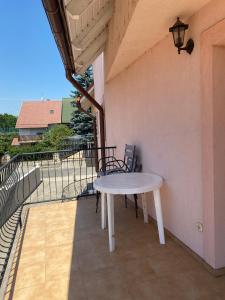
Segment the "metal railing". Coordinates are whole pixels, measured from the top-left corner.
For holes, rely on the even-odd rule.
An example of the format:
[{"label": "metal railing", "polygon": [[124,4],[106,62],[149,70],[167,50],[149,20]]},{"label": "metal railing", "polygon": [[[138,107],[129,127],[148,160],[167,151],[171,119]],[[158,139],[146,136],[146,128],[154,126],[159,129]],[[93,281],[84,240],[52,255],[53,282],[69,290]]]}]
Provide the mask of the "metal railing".
[{"label": "metal railing", "polygon": [[0,168],[0,285],[1,285],[9,258],[11,250],[14,240],[19,221],[21,210],[17,210],[20,205],[18,205],[17,201],[12,201],[12,200],[17,192],[18,185],[16,184],[19,180],[19,170],[20,160],[19,156],[16,156]]},{"label": "metal railing", "polygon": [[[16,232],[20,223],[20,218],[23,207],[40,203],[54,201],[63,201],[75,199],[80,197],[94,194],[93,182],[97,175],[99,158],[101,158],[102,148],[84,147],[84,148],[45,152],[27,153],[20,154],[14,157],[7,163],[0,168],[0,286],[3,279],[11,251]],[[116,147],[104,147],[105,157],[115,156]]]}]

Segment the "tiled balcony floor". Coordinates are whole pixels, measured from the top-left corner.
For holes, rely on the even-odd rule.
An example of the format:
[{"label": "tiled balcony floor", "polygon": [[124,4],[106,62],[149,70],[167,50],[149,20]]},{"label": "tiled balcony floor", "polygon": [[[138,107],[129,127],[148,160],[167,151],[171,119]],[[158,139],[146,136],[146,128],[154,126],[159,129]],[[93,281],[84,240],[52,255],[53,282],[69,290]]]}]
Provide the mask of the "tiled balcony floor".
[{"label": "tiled balcony floor", "polygon": [[144,224],[141,212],[139,218],[135,219],[135,212],[131,203],[126,210],[122,197],[115,200],[116,251],[110,255],[108,248],[108,237],[107,230],[103,231],[100,228],[100,213],[95,214],[95,198],[83,199],[77,202],[70,202],[59,204],[54,204],[30,208],[21,250],[18,259],[18,265],[16,269],[14,282],[9,286],[5,299],[24,300],[46,299],[44,300],[59,299],[79,300],[84,299],[108,300],[146,299],[150,300],[169,299],[178,300],[193,299],[225,299],[225,277],[215,278],[211,275],[194,259],[184,250],[169,238],[165,246],[160,246],[158,242],[158,236],[152,224]]}]

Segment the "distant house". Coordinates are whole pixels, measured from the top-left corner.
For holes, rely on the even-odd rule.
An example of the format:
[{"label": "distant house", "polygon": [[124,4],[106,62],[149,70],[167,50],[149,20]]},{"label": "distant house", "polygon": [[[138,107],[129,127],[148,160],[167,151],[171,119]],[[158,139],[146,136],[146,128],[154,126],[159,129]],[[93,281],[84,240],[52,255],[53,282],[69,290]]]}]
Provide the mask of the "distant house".
[{"label": "distant house", "polygon": [[44,132],[48,129],[57,124],[61,124],[62,101],[48,100],[44,100],[40,101],[29,101],[23,102],[19,115],[17,120],[16,127],[19,131],[19,137],[12,140],[12,145],[16,146],[24,144],[33,144],[41,140]]},{"label": "distant house", "polygon": [[62,124],[68,124],[72,121],[71,120],[73,114],[77,109],[75,105],[73,105],[73,102],[76,100],[73,98],[62,98],[62,111],[61,116],[62,114],[61,120]]}]

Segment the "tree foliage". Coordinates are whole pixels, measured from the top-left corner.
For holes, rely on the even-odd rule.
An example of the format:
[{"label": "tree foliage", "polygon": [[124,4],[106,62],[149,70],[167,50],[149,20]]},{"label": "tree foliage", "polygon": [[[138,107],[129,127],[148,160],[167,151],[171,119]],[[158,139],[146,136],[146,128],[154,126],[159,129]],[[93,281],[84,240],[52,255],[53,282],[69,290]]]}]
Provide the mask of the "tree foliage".
[{"label": "tree foliage", "polygon": [[16,124],[17,118],[16,116],[10,114],[4,113],[6,114],[0,114],[0,128],[5,129],[10,128],[14,128]]},{"label": "tree foliage", "polygon": [[72,128],[74,131],[74,133],[81,136],[83,141],[85,142],[92,141],[93,139],[93,119],[89,116],[86,114],[78,111],[78,110],[73,113],[73,116],[71,120]]},{"label": "tree foliage", "polygon": [[[72,115],[70,127],[73,129],[74,133],[81,136],[84,142],[91,141],[93,140],[93,119],[85,113],[81,112],[77,109]],[[75,78],[84,89],[87,90],[93,83],[93,73],[92,66],[91,66],[85,71],[84,75],[76,75]],[[79,91],[75,90],[76,91],[73,91],[71,96],[75,98],[75,102],[74,105],[76,105],[77,97],[78,99],[82,96]],[[91,112],[91,110],[88,111]]]},{"label": "tree foliage", "polygon": [[41,149],[50,150],[58,150],[62,149],[63,143],[64,138],[73,134],[73,131],[66,126],[67,125],[59,124],[61,125],[54,126],[43,135],[43,142],[42,140],[39,144],[39,146]]},{"label": "tree foliage", "polygon": [[[93,69],[90,65],[83,75],[78,74],[76,75],[75,76],[76,81],[86,90],[92,85],[94,81],[93,76]],[[73,91],[71,91],[71,97],[77,98],[82,96],[80,92],[77,90]]]},{"label": "tree foliage", "polygon": [[0,134],[0,156],[1,156],[5,153],[10,151],[11,149],[11,144],[14,137],[16,137],[16,134]]}]

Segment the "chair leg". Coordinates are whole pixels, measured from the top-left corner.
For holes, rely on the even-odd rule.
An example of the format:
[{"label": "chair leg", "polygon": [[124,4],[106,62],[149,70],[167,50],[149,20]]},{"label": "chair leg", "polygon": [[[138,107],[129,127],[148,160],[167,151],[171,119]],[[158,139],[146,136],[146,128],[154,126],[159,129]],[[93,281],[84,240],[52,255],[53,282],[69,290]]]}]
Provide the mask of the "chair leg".
[{"label": "chair leg", "polygon": [[134,194],[135,207],[136,213],[136,218],[138,218],[138,209],[137,198],[137,194]]},{"label": "chair leg", "polygon": [[127,195],[125,195],[125,206],[127,209]]},{"label": "chair leg", "polygon": [[98,207],[99,203],[100,193],[98,190],[96,193],[96,214],[98,211]]}]

